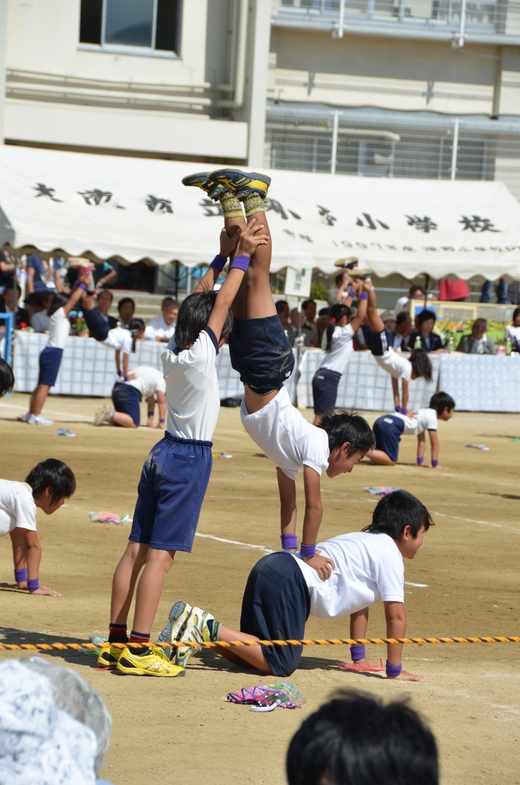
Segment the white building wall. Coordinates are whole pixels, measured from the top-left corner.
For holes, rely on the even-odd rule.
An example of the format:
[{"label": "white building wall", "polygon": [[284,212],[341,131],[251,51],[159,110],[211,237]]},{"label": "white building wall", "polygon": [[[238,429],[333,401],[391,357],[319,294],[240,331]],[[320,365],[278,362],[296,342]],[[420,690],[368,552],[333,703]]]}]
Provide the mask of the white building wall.
[{"label": "white building wall", "polygon": [[4,138],[4,107],[5,85],[5,74],[6,52],[6,35],[1,31],[6,31],[7,21],[7,0],[0,0],[0,144],[3,144]]}]

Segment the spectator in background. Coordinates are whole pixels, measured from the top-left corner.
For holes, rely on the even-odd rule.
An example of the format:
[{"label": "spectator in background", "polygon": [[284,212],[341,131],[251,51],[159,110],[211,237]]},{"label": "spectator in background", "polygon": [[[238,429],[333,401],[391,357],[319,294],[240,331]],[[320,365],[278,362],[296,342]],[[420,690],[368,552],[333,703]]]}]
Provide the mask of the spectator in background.
[{"label": "spectator in background", "polygon": [[348,287],[352,280],[352,279],[347,270],[337,274],[334,280],[336,286],[328,290],[327,297],[327,302],[330,308],[337,303],[342,303],[344,299],[348,296]]},{"label": "spectator in background", "polygon": [[395,318],[403,310],[407,307],[411,300],[415,300],[424,301],[426,297],[426,293],[422,286],[418,285],[412,285],[409,290],[408,296],[404,296],[398,299],[395,307],[394,312]]},{"label": "spectator in background", "polygon": [[460,279],[453,281],[448,277],[439,283],[439,294],[438,299],[441,301],[449,301],[462,302],[470,300],[470,293],[469,288],[466,282]]},{"label": "spectator in background", "polygon": [[512,321],[512,325],[507,325],[505,331],[505,339],[511,340],[513,352],[514,351],[520,352],[520,307],[517,307],[513,313]]},{"label": "spectator in background", "polygon": [[316,347],[319,346],[317,326],[315,321],[316,313],[316,304],[314,300],[307,300],[302,303],[302,311],[304,318],[302,326],[302,330],[305,336],[305,345]]},{"label": "spectator in background", "polygon": [[393,310],[386,310],[381,314],[381,318],[386,328],[392,333],[394,332],[396,321]]},{"label": "spectator in background", "polygon": [[496,286],[493,281],[486,280],[482,287],[480,299],[480,303],[490,303],[493,292],[495,290],[497,298],[497,303],[502,304],[509,304],[508,293],[508,286],[506,281],[504,278],[500,278]]},{"label": "spectator in background", "polygon": [[412,351],[409,343],[412,330],[412,324],[409,312],[405,311],[401,311],[397,316],[395,322],[395,327],[392,333],[392,348],[396,351]]},{"label": "spectator in background", "polygon": [[10,261],[8,254],[4,251],[0,251],[0,288],[5,287],[13,278],[15,274],[16,270],[16,266],[14,262]]},{"label": "spectator in background", "polygon": [[457,347],[457,352],[461,352],[471,354],[495,354],[495,342],[486,336],[487,324],[487,320],[483,318],[477,318],[474,322],[472,326],[471,334],[467,334],[462,336]]},{"label": "spectator in background", "polygon": [[104,290],[99,292],[96,298],[96,305],[99,312],[107,325],[109,330],[117,327],[117,319],[109,314],[108,313],[113,301],[113,294],[108,290]]},{"label": "spectator in background", "polygon": [[294,346],[294,341],[297,334],[297,329],[290,323],[290,309],[287,301],[283,300],[280,300],[275,303],[276,310],[282,326],[291,346]]},{"label": "spectator in background", "polygon": [[180,304],[171,297],[165,297],[161,304],[161,315],[151,318],[146,324],[144,339],[154,341],[167,343],[174,334]]},{"label": "spectator in background", "polygon": [[[27,309],[18,307],[18,302],[21,296],[21,287],[13,278],[5,287],[3,293],[0,297],[0,313],[13,314],[13,329],[20,329],[21,324],[27,326],[29,323],[29,315]],[[0,324],[0,330],[5,331],[5,324],[2,320]]]},{"label": "spectator in background", "polygon": [[[94,274],[93,272],[95,288],[99,289],[105,287],[109,281],[111,281],[116,277],[117,273],[113,266],[107,261],[96,263],[94,263]],[[67,274],[67,280],[70,287],[72,288],[78,279],[78,267],[69,267]],[[78,257],[70,257],[70,259],[78,259]]]},{"label": "spectator in background", "polygon": [[[42,333],[49,331],[50,319],[47,313],[47,309],[53,296],[53,291],[34,292],[28,295],[24,303],[28,306],[30,324],[34,331]],[[37,306],[41,302],[41,308]]]},{"label": "spectator in background", "polygon": [[44,260],[35,254],[31,254],[28,259],[27,266],[27,289],[29,293],[49,290],[53,292],[65,292],[66,290],[61,277],[61,267],[57,258],[51,256],[48,260]]},{"label": "spectator in background", "polygon": [[432,332],[436,321],[436,315],[434,311],[425,309],[417,315],[416,320],[418,328],[411,333],[409,341],[409,345],[413,349],[418,338],[420,340],[421,348],[428,352],[434,352],[445,351],[441,337],[437,334]]},{"label": "spectator in background", "polygon": [[127,327],[134,316],[135,310],[135,302],[132,298],[128,297],[124,297],[117,303],[118,316],[119,314],[118,322],[118,326]]}]

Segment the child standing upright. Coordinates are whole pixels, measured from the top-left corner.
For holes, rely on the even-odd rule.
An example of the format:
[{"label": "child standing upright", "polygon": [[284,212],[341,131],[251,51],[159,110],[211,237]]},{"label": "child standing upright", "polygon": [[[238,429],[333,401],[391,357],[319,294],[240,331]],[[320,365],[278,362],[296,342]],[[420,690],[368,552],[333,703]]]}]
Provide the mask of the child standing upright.
[{"label": "child standing upright", "polygon": [[[143,570],[137,586],[134,620],[129,642],[143,643],[145,649],[137,654],[130,650],[111,647],[101,652],[98,663],[128,674],[174,677],[184,673],[183,669],[172,664],[161,648],[148,645],[166,574],[172,566],[176,551],[191,551],[200,512],[210,475],[212,459],[211,441],[219,413],[220,399],[215,356],[232,326],[231,306],[256,247],[270,240],[260,223],[254,221],[242,232],[229,237],[224,231],[221,235],[221,253],[217,255],[193,293],[184,300],[179,310],[176,331],[162,356],[168,413],[168,428],[163,439],[153,447],[144,465],[138,487],[138,497],[128,544],[113,577],[109,639],[111,643],[127,642],[127,620],[137,578]],[[226,280],[217,293],[212,291],[218,277],[236,247],[236,251]]]},{"label": "child standing upright", "polygon": [[[301,555],[326,581],[334,567],[332,560],[320,556],[316,551],[316,540],[322,517],[320,482],[322,473],[335,477],[350,471],[374,444],[373,434],[367,422],[358,415],[341,414],[325,417],[318,428],[310,424],[293,405],[284,384],[294,370],[294,355],[277,313],[270,288],[269,277],[272,249],[270,242],[258,246],[233,305],[234,324],[229,341],[231,362],[244,384],[244,396],[241,407],[241,417],[245,430],[276,466],[280,498],[282,549],[298,550],[296,531],[297,516],[295,479],[299,470],[303,469],[305,504]],[[226,169],[210,173],[200,173],[183,179],[183,184],[197,186],[221,200],[227,233],[242,232],[257,219],[268,232],[268,223],[264,208],[264,200],[271,179],[266,176],[234,169]]]}]

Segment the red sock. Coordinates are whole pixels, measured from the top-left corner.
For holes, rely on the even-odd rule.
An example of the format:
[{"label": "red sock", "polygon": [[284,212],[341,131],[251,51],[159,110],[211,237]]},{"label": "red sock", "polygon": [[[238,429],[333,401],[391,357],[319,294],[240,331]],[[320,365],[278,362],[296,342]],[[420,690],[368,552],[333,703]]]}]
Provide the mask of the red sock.
[{"label": "red sock", "polygon": [[128,637],[126,624],[109,624],[109,643],[128,643]]}]

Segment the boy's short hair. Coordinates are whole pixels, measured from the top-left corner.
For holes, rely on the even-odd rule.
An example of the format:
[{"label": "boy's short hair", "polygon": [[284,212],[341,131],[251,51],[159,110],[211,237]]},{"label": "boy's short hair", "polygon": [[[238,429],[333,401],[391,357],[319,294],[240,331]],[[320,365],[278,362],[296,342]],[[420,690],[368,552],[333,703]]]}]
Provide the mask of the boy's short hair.
[{"label": "boy's short hair", "polygon": [[[217,291],[191,293],[183,301],[179,309],[175,333],[175,342],[179,347],[188,348],[196,341],[200,333],[206,327],[217,296]],[[229,310],[221,334],[220,339],[228,337],[233,325],[233,316]]]},{"label": "boy's short hair", "polygon": [[451,412],[455,407],[455,402],[453,398],[448,394],[444,392],[440,391],[432,396],[430,400],[429,407],[435,410],[438,415],[441,415],[446,407]]},{"label": "boy's short hair", "polygon": [[395,541],[399,539],[406,526],[409,526],[414,539],[423,525],[426,532],[433,523],[427,508],[414,496],[405,490],[397,490],[381,498],[374,510],[371,524],[361,531],[372,533],[385,533]]},{"label": "boy's short hair", "polygon": [[350,442],[349,455],[352,455],[358,451],[365,453],[375,447],[375,438],[372,429],[366,420],[355,412],[342,412],[333,414],[325,415],[317,427],[321,428],[326,431],[329,441],[329,449],[331,453],[336,449],[340,447],[347,442]]},{"label": "boy's short hair", "polygon": [[8,392],[13,388],[15,380],[13,372],[11,367],[4,359],[0,358],[0,397],[4,396]]},{"label": "boy's short hair", "polygon": [[39,496],[45,492],[46,488],[51,487],[53,491],[51,501],[53,504],[62,499],[70,498],[76,490],[76,482],[74,474],[68,465],[61,461],[56,459],[46,459],[35,466],[24,481],[31,486],[35,498]]},{"label": "boy's short hair", "polygon": [[132,298],[128,297],[123,297],[117,304],[117,309],[120,314],[121,309],[125,304],[130,303],[131,303],[135,312],[135,302]]},{"label": "boy's short hair", "polygon": [[426,351],[422,349],[413,349],[410,356],[410,360],[413,370],[417,376],[423,378],[429,383],[432,379],[432,367],[431,362]]},{"label": "boy's short hair", "polygon": [[425,321],[432,319],[435,324],[436,319],[436,315],[434,311],[427,309],[422,310],[417,316],[417,322],[420,327]]},{"label": "boy's short hair", "polygon": [[403,699],[385,705],[376,697],[362,693],[340,691],[338,696],[322,706],[305,720],[290,742],[286,760],[286,772],[289,785],[391,785],[439,785],[438,751],[434,735],[421,718]]}]

